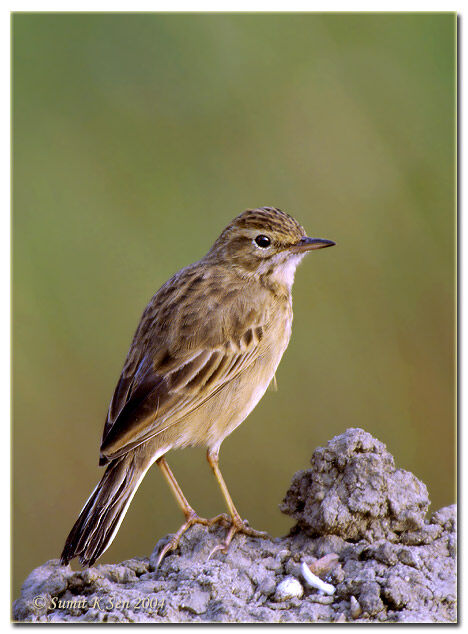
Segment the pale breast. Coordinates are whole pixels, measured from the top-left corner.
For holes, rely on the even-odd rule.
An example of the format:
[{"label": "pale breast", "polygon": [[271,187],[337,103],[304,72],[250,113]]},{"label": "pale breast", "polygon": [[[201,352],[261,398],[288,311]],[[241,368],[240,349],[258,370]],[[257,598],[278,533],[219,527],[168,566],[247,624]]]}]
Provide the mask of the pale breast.
[{"label": "pale breast", "polygon": [[292,322],[292,311],[290,305],[280,311],[269,325],[259,345],[261,349],[254,363],[228,383],[206,402],[195,410],[184,420],[178,422],[170,431],[170,443],[173,448],[198,445],[218,449],[222,442],[237,426],[241,424],[258,403],[264,394],[272,380],[282,356],[289,342]]}]

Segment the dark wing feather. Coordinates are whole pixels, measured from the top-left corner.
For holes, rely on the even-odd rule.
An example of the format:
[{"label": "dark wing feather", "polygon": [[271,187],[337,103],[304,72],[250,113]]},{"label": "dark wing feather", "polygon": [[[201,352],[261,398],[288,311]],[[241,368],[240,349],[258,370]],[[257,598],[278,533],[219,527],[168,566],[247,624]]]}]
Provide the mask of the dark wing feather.
[{"label": "dark wing feather", "polygon": [[[126,401],[112,424],[105,424],[108,428],[101,447],[101,454],[108,459],[114,459],[173,425],[202,405],[220,389],[251,364],[258,356],[258,339],[250,334],[256,329],[249,329],[249,335],[242,339],[249,342],[238,346],[230,345],[223,348],[193,350],[170,362],[170,370],[151,365],[145,375],[140,377],[128,389]],[[116,389],[117,397],[112,400],[109,417],[116,411],[118,402],[127,388],[127,380],[121,378]]]}]

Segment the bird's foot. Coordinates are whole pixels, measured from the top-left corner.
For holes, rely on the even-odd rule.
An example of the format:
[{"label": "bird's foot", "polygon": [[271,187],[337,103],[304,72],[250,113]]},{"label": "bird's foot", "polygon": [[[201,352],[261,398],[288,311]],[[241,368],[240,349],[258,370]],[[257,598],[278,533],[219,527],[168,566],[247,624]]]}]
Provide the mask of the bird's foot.
[{"label": "bird's foot", "polygon": [[226,554],[233,538],[237,533],[241,533],[251,537],[258,537],[263,538],[268,537],[268,532],[260,531],[255,530],[249,526],[247,520],[242,520],[240,516],[236,515],[231,517],[229,521],[230,527],[227,535],[224,541],[213,548],[208,557],[208,561],[216,552],[220,551]]},{"label": "bird's foot", "polygon": [[175,550],[178,546],[181,538],[188,529],[195,524],[200,524],[206,526],[212,526],[216,524],[220,524],[225,526],[231,524],[231,518],[224,513],[210,519],[199,517],[193,509],[186,514],[186,521],[173,536],[170,540],[162,549],[158,557],[156,568],[158,568],[165,555],[169,552]]}]

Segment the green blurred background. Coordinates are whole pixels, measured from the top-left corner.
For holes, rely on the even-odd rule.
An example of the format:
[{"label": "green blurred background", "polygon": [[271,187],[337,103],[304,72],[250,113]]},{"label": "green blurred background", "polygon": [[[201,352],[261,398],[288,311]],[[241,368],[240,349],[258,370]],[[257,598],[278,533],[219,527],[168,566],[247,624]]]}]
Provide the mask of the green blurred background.
[{"label": "green blurred background", "polygon": [[[269,391],[247,421],[223,445],[220,464],[240,512],[257,528],[284,535],[292,524],[277,508],[296,469],[306,468],[314,448],[349,427],[362,427],[386,443],[398,463],[427,483],[434,510],[455,501],[455,198],[456,14],[51,14],[13,15],[13,515],[14,595],[30,569],[60,554],[65,537],[102,472],[97,465],[99,443],[107,407],[140,315],[149,298],[172,273],[203,255],[226,224],[246,207],[276,205],[297,217],[311,235],[334,239],[338,247],[309,255],[295,276],[293,337],[277,374],[279,391]],[[142,483],[117,537],[101,561],[112,562],[149,554],[159,538],[179,527],[182,517],[157,468],[153,468]],[[202,449],[172,453],[168,459],[190,502],[206,517],[225,509]]]}]

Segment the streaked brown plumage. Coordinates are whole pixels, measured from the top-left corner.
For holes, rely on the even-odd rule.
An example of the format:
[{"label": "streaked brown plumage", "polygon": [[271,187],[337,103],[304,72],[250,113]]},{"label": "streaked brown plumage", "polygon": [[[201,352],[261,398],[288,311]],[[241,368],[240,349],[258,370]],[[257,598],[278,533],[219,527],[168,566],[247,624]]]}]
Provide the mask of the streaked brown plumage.
[{"label": "streaked brown plumage", "polygon": [[[291,291],[296,266],[308,250],[333,245],[332,241],[307,238],[304,229],[289,215],[277,209],[266,207],[246,211],[229,224],[203,259],[181,270],[162,286],[150,301],[141,318],[110,405],[102,439],[100,464],[108,464],[103,478],[91,495],[67,539],[61,561],[66,564],[77,555],[84,565],[92,565],[112,541],[141,479],[153,462],[157,461],[187,519],[174,538],[161,553],[160,558],[170,549],[175,548],[182,533],[195,522],[209,524],[217,521],[230,524],[230,529],[220,549],[226,549],[235,533],[240,531],[253,535],[260,534],[243,523],[232,502],[218,467],[218,454],[221,443],[247,416],[261,398],[273,377],[291,334],[292,314]],[[208,447],[208,459],[223,492],[231,517],[223,515],[209,521],[198,517],[183,495],[163,456],[172,449],[199,445]]]}]

